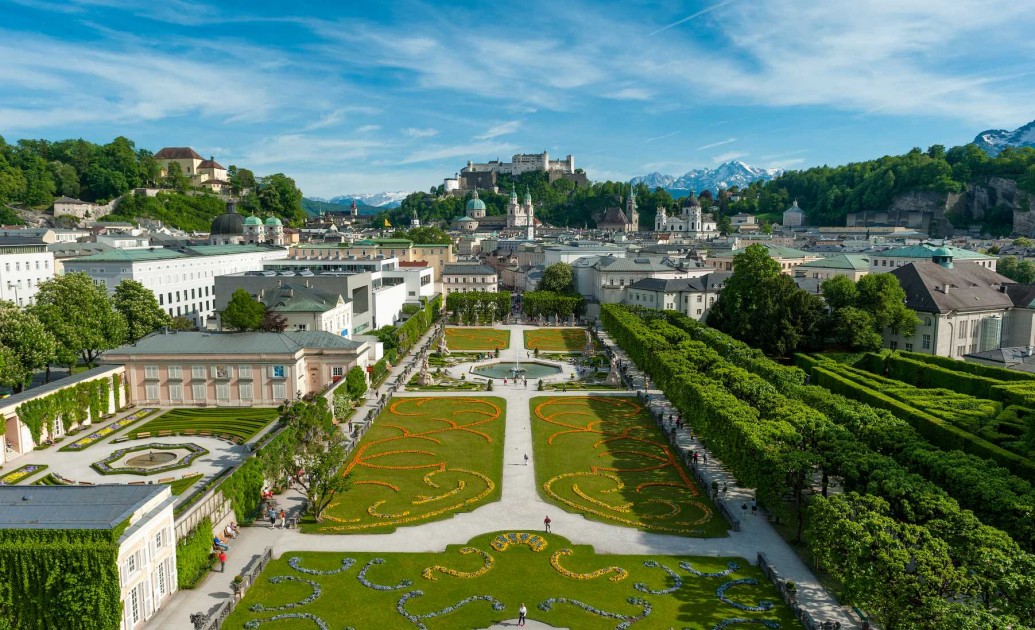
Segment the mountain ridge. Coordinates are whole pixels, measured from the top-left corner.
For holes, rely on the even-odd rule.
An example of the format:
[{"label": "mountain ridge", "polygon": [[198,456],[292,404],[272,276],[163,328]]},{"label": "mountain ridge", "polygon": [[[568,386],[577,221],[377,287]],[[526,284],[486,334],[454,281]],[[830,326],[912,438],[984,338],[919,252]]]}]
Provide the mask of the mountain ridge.
[{"label": "mountain ridge", "polygon": [[991,129],[983,131],[977,134],[973,142],[991,156],[996,156],[1005,148],[1035,147],[1035,120],[1012,131],[1003,129]]},{"label": "mountain ridge", "polygon": [[655,172],[632,178],[631,183],[644,183],[652,188],[663,188],[678,197],[687,195],[691,191],[698,193],[704,190],[710,190],[714,192],[735,186],[744,187],[755,181],[768,181],[782,174],[783,169],[763,168],[752,166],[741,161],[727,161],[712,169],[707,168],[691,169],[679,177]]}]

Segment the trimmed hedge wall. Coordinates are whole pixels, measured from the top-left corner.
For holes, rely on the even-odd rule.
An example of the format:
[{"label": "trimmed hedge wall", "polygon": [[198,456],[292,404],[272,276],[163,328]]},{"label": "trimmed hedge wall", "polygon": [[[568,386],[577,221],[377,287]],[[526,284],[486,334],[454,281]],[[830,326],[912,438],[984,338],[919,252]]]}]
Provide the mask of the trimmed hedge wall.
[{"label": "trimmed hedge wall", "polygon": [[206,518],[182,540],[177,543],[177,565],[178,585],[179,589],[193,589],[210,570],[215,563],[212,555],[213,539],[213,530],[211,521]]},{"label": "trimmed hedge wall", "polygon": [[56,530],[0,529],[0,617],[9,621],[12,627],[21,630],[118,630],[122,617],[121,593],[118,560],[118,540],[126,526],[122,526],[111,530]]}]

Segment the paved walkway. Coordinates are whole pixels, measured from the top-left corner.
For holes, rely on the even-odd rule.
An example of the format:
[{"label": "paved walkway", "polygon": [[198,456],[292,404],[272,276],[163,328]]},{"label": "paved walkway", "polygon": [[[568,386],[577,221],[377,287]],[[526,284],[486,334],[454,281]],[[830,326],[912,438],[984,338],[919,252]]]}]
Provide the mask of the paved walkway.
[{"label": "paved walkway", "polygon": [[[581,514],[568,513],[543,501],[538,495],[533,465],[524,465],[525,452],[533,458],[529,398],[539,395],[562,396],[584,396],[631,395],[627,392],[544,392],[499,386],[492,392],[428,392],[396,393],[397,397],[452,396],[497,396],[507,400],[502,500],[446,520],[396,530],[389,534],[359,535],[306,535],[297,530],[272,530],[261,524],[243,530],[240,538],[232,542],[226,574],[213,573],[195,590],[178,593],[151,622],[151,628],[190,628],[189,616],[192,612],[213,610],[229,593],[229,580],[266,547],[272,546],[275,558],[288,551],[328,551],[437,552],[452,544],[463,544],[476,535],[499,530],[541,530],[546,514],[552,519],[552,531],[578,544],[592,544],[598,553],[741,557],[755,564],[760,550],[783,577],[797,582],[799,605],[810,611],[817,621],[839,621],[844,629],[861,627],[858,620],[848,609],[838,606],[796,554],[773,529],[762,515],[741,517],[741,532],[730,532],[729,537],[706,539],[654,534],[585,519]],[[727,483],[730,489],[727,500],[737,513],[741,504],[751,502],[752,490],[739,487],[716,459],[712,458],[703,466],[705,478]],[[501,352],[501,360],[513,359],[516,352],[523,352],[523,327],[512,327],[511,348]],[[405,362],[393,369],[389,383],[407,370]],[[679,438],[680,444],[689,444],[689,435],[686,431]],[[301,499],[295,495],[286,495],[287,504]],[[493,628],[514,627],[516,620]],[[662,398],[659,390],[651,393],[656,400]],[[528,623],[527,628],[550,627]]]}]

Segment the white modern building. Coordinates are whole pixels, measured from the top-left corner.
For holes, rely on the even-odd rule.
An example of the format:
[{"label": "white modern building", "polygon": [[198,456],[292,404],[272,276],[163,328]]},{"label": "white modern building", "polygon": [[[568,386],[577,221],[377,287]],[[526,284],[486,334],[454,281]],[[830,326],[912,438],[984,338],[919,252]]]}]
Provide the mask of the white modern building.
[{"label": "white modern building", "polygon": [[214,280],[216,276],[262,269],[265,261],[285,258],[287,251],[278,247],[266,245],[205,245],[179,249],[157,248],[126,250],[113,250],[82,258],[66,260],[64,264],[65,273],[86,272],[97,284],[107,287],[109,293],[113,293],[118,283],[125,279],[136,280],[155,293],[161,307],[172,316],[183,316],[193,321],[195,325],[204,326],[206,319],[214,313]]},{"label": "white modern building", "polygon": [[[177,590],[176,545],[174,531],[173,505],[176,500],[168,485],[128,485],[107,484],[94,486],[52,486],[0,487],[0,529],[34,530],[39,532],[33,543],[44,554],[48,547],[67,548],[68,544],[60,535],[61,530],[97,530],[100,538],[107,531],[125,528],[118,537],[118,549],[114,560],[116,566],[106,568],[118,572],[122,607],[121,630],[133,630],[143,627]],[[76,592],[48,592],[54,601],[77,597]],[[75,576],[82,581],[96,580],[96,575]],[[69,583],[58,580],[56,584]]]},{"label": "white modern building", "polygon": [[20,306],[28,306],[34,303],[39,284],[54,277],[54,254],[48,250],[47,245],[41,239],[16,236],[0,236],[0,300],[10,301]]},{"label": "white modern building", "polygon": [[450,293],[483,291],[488,292],[497,292],[499,280],[498,272],[487,266],[479,263],[452,263],[445,266],[443,278],[443,297],[447,297]]}]

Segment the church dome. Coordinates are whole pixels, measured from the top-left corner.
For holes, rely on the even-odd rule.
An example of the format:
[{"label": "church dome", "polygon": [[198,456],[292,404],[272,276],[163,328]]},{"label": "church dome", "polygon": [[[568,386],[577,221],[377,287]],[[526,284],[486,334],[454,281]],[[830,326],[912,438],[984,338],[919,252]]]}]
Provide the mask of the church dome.
[{"label": "church dome", "polygon": [[932,257],[952,257],[953,255],[951,251],[945,246],[941,246],[936,249],[932,252]]},{"label": "church dome", "polygon": [[486,206],[485,201],[480,200],[477,190],[473,194],[471,199],[467,202],[465,207],[468,212],[475,210],[485,210]]},{"label": "church dome", "polygon": [[797,213],[802,213],[803,215],[803,210],[799,206],[797,200],[795,199],[791,207],[787,208],[786,212]]},{"label": "church dome", "polygon": [[257,217],[252,215],[245,218],[243,224],[245,226],[262,226],[262,221]]},{"label": "church dome", "polygon": [[700,207],[701,203],[691,190],[689,195],[681,202],[681,207]]},{"label": "church dome", "polygon": [[274,216],[272,216],[266,219],[265,224],[268,227],[281,227],[283,224],[281,220]]},{"label": "church dome", "polygon": [[243,235],[243,229],[244,221],[242,216],[231,209],[231,210],[216,217],[213,221],[210,230],[210,235],[235,236],[239,236]]}]

